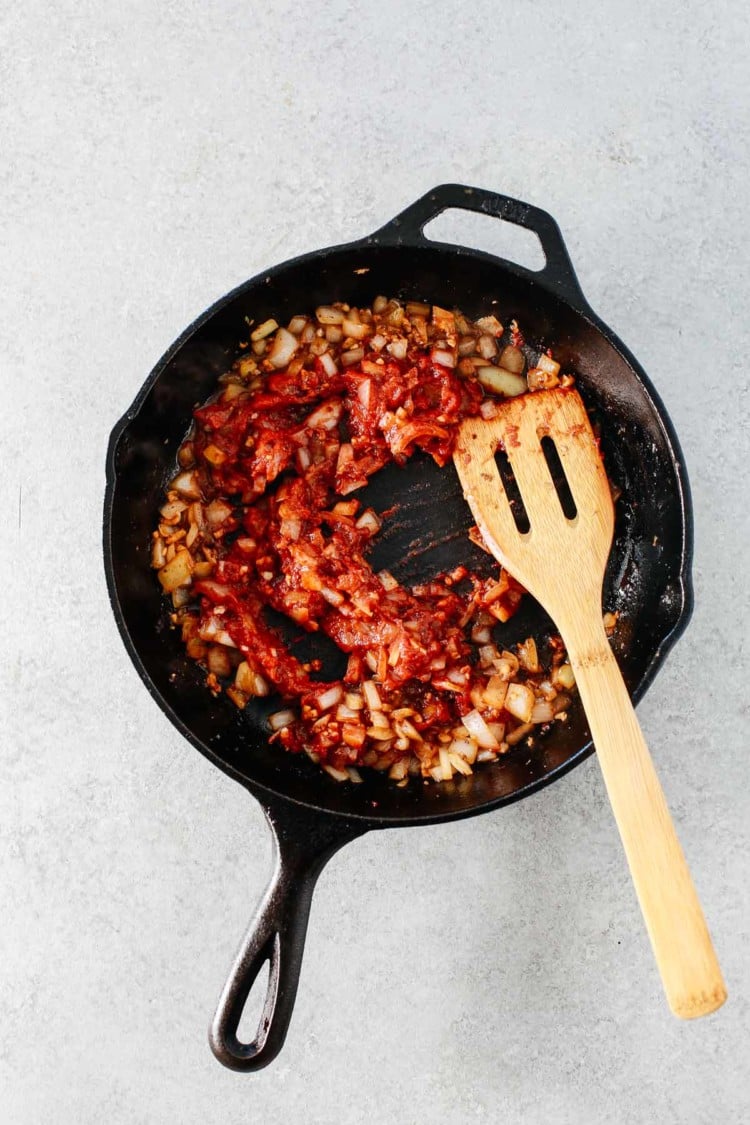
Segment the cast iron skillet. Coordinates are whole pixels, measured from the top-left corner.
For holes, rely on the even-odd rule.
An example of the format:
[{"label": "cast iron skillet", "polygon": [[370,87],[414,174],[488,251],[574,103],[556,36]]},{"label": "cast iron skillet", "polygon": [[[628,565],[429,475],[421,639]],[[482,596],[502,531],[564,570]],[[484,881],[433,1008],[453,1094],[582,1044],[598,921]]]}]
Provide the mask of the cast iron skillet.
[{"label": "cast iron skillet", "polygon": [[[238,952],[210,1031],[211,1048],[222,1063],[240,1071],[265,1067],[282,1048],[294,1004],[313,887],[325,863],[342,845],[371,829],[432,823],[476,815],[526,796],[561,776],[593,751],[583,715],[575,708],[569,724],[467,777],[441,786],[414,781],[403,790],[376,774],[360,785],[338,784],[308,761],[268,746],[264,716],[279,705],[278,699],[239,712],[225,697],[213,699],[168,622],[159,587],[149,565],[150,532],[194,405],[207,397],[246,336],[245,317],[283,319],[337,299],[367,304],[379,293],[461,307],[469,316],[495,311],[503,323],[516,316],[530,342],[554,342],[556,358],[574,369],[590,410],[599,418],[609,473],[623,490],[605,591],[605,607],[621,612],[615,649],[633,698],[641,697],[691,614],[691,514],[687,480],[679,446],[663,407],[638,362],[586,304],[556,222],[546,212],[496,193],[445,184],[430,192],[372,235],[357,242],[300,256],[246,282],[199,317],[164,355],[111,435],[108,453],[104,525],[105,566],[112,607],[126,647],[144,683],[166,715],[198,750],[249,790],[265,810],[276,844],[275,868],[267,892]],[[383,470],[368,486],[367,499],[378,510],[398,504],[398,510],[377,541],[373,561],[409,583],[463,561],[480,568],[493,564],[465,538],[471,519],[452,466],[439,470],[425,457]],[[547,259],[538,273],[479,251],[430,241],[423,233],[424,225],[449,207],[478,211],[530,229],[538,236]],[[266,960],[271,962],[266,1000],[256,1037],[250,1044],[238,1041],[237,1027],[252,984]],[[531,600],[500,633],[504,646],[550,627],[541,610]]]}]

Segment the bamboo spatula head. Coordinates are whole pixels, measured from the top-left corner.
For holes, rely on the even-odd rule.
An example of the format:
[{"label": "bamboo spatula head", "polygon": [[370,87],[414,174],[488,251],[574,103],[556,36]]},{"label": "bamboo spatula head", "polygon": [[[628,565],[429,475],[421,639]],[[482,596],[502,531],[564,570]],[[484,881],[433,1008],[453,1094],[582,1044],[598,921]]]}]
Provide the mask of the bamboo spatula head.
[{"label": "bamboo spatula head", "polygon": [[[594,435],[581,398],[575,389],[552,389],[512,398],[500,404],[495,419],[470,418],[462,422],[453,458],[465,496],[489,549],[507,570],[524,585],[555,619],[575,610],[575,603],[594,597],[599,607],[604,572],[613,539],[614,513],[610,489]],[[547,459],[544,438],[553,442],[575,505],[575,514],[565,512]],[[506,491],[496,459],[498,452],[506,454],[528,518],[528,530],[518,530],[518,505]]]}]

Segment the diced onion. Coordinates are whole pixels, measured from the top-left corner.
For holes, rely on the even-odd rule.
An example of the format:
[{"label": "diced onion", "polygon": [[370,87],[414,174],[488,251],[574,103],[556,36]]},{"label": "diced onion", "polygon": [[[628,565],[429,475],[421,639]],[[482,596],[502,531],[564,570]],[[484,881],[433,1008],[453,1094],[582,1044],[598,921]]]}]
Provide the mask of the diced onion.
[{"label": "diced onion", "polygon": [[310,429],[322,428],[329,431],[335,429],[340,419],[342,411],[341,403],[336,401],[330,401],[322,404],[308,416],[305,422],[305,426]]},{"label": "diced onion", "polygon": [[575,685],[575,680],[572,668],[569,663],[565,663],[556,670],[553,675],[553,679],[554,683],[568,690],[572,690]]},{"label": "diced onion", "polygon": [[514,397],[528,390],[528,386],[524,378],[498,367],[485,366],[477,369],[476,374],[477,378],[482,385],[493,392],[508,397]]},{"label": "diced onion", "polygon": [[329,352],[325,352],[320,357],[320,362],[326,374],[332,377],[337,373],[338,369],[335,361],[333,357]]},{"label": "diced onion", "polygon": [[194,562],[188,550],[182,549],[177,551],[173,558],[158,571],[159,580],[165,593],[171,593],[180,587],[190,583],[194,568]]},{"label": "diced onion", "polygon": [[525,365],[525,357],[523,352],[520,348],[513,345],[508,345],[503,350],[499,359],[499,363],[501,367],[515,374],[522,375]]},{"label": "diced onion", "polygon": [[433,362],[451,369],[455,367],[455,358],[453,352],[445,349],[434,348],[432,351],[431,356]]},{"label": "diced onion", "polygon": [[318,706],[321,711],[327,711],[339,703],[343,698],[343,688],[339,685],[335,685],[327,689],[317,695],[316,699]]},{"label": "diced onion", "polygon": [[477,343],[477,351],[483,359],[489,360],[495,357],[497,353],[497,346],[493,336],[485,334],[480,337]]},{"label": "diced onion", "polygon": [[374,535],[380,530],[381,525],[381,521],[372,509],[366,509],[356,522],[355,526],[359,529],[365,530]]},{"label": "diced onion", "polygon": [[523,642],[518,644],[518,657],[520,665],[527,671],[531,673],[537,673],[541,670],[540,667],[536,643],[533,637],[529,637]]},{"label": "diced onion", "polygon": [[344,319],[344,315],[342,311],[329,306],[321,306],[316,309],[316,317],[320,324],[327,325],[341,325]]},{"label": "diced onion", "polygon": [[344,336],[359,340],[363,339],[370,334],[370,330],[368,326],[354,321],[348,317],[345,317],[342,324],[342,329]]},{"label": "diced onion", "polygon": [[461,721],[471,737],[475,740],[480,747],[491,749],[499,749],[499,743],[494,736],[479,712],[476,709],[463,716]]},{"label": "diced onion", "polygon": [[465,686],[468,680],[467,673],[458,668],[451,668],[446,674],[446,678],[453,683],[461,686]]},{"label": "diced onion", "polygon": [[364,348],[360,346],[341,352],[340,360],[344,367],[351,366],[361,361],[364,357]]},{"label": "diced onion", "polygon": [[179,473],[171,483],[170,487],[176,491],[182,496],[189,499],[194,500],[200,499],[201,493],[196,472],[193,470]]},{"label": "diced onion", "polygon": [[554,716],[554,711],[552,703],[547,700],[541,699],[537,699],[534,705],[529,721],[535,724],[551,722]]},{"label": "diced onion", "polygon": [[466,738],[455,738],[450,744],[448,748],[450,753],[459,755],[471,764],[476,760],[477,752],[477,744],[474,740]]},{"label": "diced onion", "polygon": [[379,712],[382,706],[382,701],[376,684],[371,680],[364,680],[362,683],[362,693],[368,708],[372,712]]},{"label": "diced onion", "polygon": [[401,360],[405,358],[407,353],[407,340],[402,338],[398,338],[387,345],[387,350],[392,354],[394,358]]},{"label": "diced onion", "polygon": [[486,333],[496,337],[502,336],[503,332],[503,326],[494,315],[479,318],[475,323],[476,327]]},{"label": "diced onion", "polygon": [[381,584],[386,591],[392,591],[398,587],[398,583],[397,581],[390,572],[384,569],[378,572],[377,576]]},{"label": "diced onion", "polygon": [[506,710],[524,723],[529,723],[535,703],[534,692],[527,684],[509,683],[504,705]]},{"label": "diced onion", "polygon": [[558,376],[560,369],[560,364],[555,361],[549,356],[546,354],[542,354],[537,362],[536,367],[551,376]]},{"label": "diced onion", "polygon": [[485,703],[496,710],[500,710],[505,704],[508,687],[507,681],[503,680],[499,675],[492,675],[482,691]]},{"label": "diced onion", "polygon": [[345,769],[339,769],[327,763],[323,764],[323,769],[335,780],[339,782],[344,782],[350,780],[348,771]]},{"label": "diced onion", "polygon": [[222,499],[215,499],[205,507],[205,516],[208,523],[211,528],[216,528],[222,525],[232,514],[233,510],[231,505]]},{"label": "diced onion", "polygon": [[292,541],[298,541],[301,533],[301,521],[299,517],[292,517],[281,520],[280,525],[280,531],[282,535]]},{"label": "diced onion", "polygon": [[296,717],[294,711],[286,709],[269,715],[268,722],[272,730],[278,731],[294,722]]},{"label": "diced onion", "polygon": [[299,344],[298,339],[290,332],[284,328],[279,328],[275,336],[271,350],[268,355],[268,359],[274,368],[280,369],[288,365],[294,354]]},{"label": "diced onion", "polygon": [[250,333],[250,340],[254,343],[258,342],[264,339],[272,333],[279,327],[277,321],[271,318],[263,322],[255,329]]}]

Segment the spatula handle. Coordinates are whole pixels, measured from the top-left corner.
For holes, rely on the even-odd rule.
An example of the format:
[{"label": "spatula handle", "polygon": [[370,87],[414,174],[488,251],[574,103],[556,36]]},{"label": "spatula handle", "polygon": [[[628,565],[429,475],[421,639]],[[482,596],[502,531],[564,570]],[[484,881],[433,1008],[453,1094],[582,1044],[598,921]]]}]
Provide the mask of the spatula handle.
[{"label": "spatula handle", "polygon": [[727,993],[708,929],[654,766],[618,666],[599,621],[597,631],[573,628],[573,635],[563,633],[610,800],[670,1007],[677,1016],[688,1019],[710,1014],[724,1003]]}]

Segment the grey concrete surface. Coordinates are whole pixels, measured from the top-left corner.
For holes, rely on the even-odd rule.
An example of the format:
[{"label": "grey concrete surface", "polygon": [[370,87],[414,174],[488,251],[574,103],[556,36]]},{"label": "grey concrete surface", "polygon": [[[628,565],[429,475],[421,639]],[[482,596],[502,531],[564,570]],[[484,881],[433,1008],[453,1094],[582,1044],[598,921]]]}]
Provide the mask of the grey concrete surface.
[{"label": "grey concrete surface", "polygon": [[[178,2],[42,3],[0,4],[0,315],[3,597],[1,851],[0,1121],[10,1123],[191,1125],[523,1122],[527,1125],[737,1125],[750,1119],[749,1036],[747,518],[748,410],[748,18],[743,4],[682,2],[401,4]],[[469,823],[367,836],[336,857],[316,893],[296,1013],[285,1050],[273,1068],[249,1078],[223,1071],[208,1052],[205,1030],[235,946],[267,879],[270,842],[258,807],[179,738],[144,691],[122,648],[108,608],[99,549],[107,434],[160,354],[199,311],[250,274],[296,253],[369,232],[434,184],[452,179],[498,189],[544,206],[559,219],[588,299],[641,359],[670,409],[690,466],[696,513],[695,619],[639,710],[725,967],[731,999],[714,1018],[685,1025],[667,1013],[594,760],[533,799]],[[502,249],[502,235],[450,216],[442,231]]]}]

